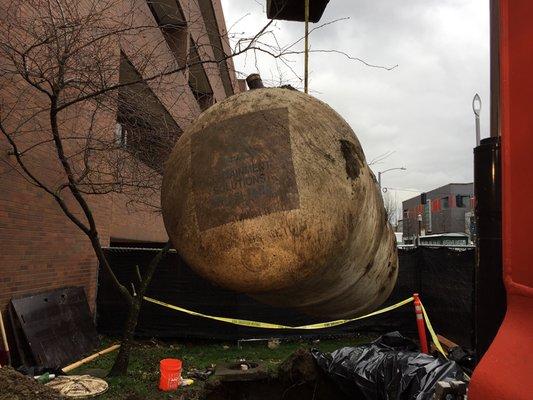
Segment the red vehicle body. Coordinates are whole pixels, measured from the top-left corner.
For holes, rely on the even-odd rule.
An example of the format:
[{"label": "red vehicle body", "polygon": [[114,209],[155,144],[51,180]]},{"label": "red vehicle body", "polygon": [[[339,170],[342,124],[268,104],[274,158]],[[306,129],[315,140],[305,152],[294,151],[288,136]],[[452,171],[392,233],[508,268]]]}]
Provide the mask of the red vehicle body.
[{"label": "red vehicle body", "polygon": [[500,100],[500,112],[502,147],[502,163],[503,253],[504,271],[503,276],[507,294],[507,313],[496,337],[474,372],[470,386],[469,399],[478,400],[533,400],[533,247],[530,237],[530,230],[533,225],[533,214],[528,204],[533,192],[533,169],[532,165],[533,133],[533,2],[529,0],[499,0]]}]

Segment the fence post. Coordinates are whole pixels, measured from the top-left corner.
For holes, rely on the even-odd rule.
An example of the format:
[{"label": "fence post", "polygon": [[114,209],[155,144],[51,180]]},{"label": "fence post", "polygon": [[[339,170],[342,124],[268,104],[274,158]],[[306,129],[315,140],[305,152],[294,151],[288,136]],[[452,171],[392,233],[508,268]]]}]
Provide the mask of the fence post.
[{"label": "fence post", "polygon": [[413,294],[417,326],[420,344],[421,351],[424,353],[429,354],[425,326],[424,319],[420,300],[418,292]]}]

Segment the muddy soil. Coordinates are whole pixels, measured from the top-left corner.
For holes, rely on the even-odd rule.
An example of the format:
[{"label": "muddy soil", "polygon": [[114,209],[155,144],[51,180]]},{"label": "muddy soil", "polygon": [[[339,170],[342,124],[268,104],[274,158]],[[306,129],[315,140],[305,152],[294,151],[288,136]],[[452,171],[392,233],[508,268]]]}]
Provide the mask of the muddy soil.
[{"label": "muddy soil", "polygon": [[44,385],[37,382],[32,378],[27,377],[20,373],[9,367],[2,367],[0,370],[0,400],[64,400],[65,398],[52,389],[49,388]]},{"label": "muddy soil", "polygon": [[309,351],[301,349],[295,352],[284,362],[279,367],[277,376],[271,376],[266,379],[243,382],[207,382],[203,399],[209,400],[311,400],[349,400],[347,396],[340,391],[338,387],[327,379],[320,369]]}]

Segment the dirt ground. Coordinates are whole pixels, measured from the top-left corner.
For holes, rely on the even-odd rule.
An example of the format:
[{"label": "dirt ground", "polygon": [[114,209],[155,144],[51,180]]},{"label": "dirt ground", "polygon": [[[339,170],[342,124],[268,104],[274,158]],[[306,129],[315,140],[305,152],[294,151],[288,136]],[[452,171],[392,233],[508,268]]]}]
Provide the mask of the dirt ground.
[{"label": "dirt ground", "polygon": [[[331,399],[342,400],[346,398],[322,376],[309,352],[310,347],[317,347],[326,352],[345,346],[354,345],[371,340],[365,336],[354,336],[344,338],[326,339],[319,341],[305,340],[283,341],[276,347],[270,347],[263,342],[238,345],[236,342],[162,342],[153,340],[149,341],[136,342],[132,350],[128,375],[120,377],[106,377],[106,373],[111,368],[116,354],[112,353],[102,356],[73,372],[77,374],[87,374],[104,378],[109,384],[109,391],[96,398],[100,400],[265,400],[283,399],[288,400],[327,400]],[[221,365],[243,360],[261,363],[268,374],[266,378],[248,382],[221,382],[212,375],[206,382],[196,378],[193,385],[181,388],[174,392],[162,392],[158,389],[159,373],[159,361],[165,358],[180,358],[183,362],[183,375],[187,376],[190,371],[201,371]],[[22,375],[11,368],[0,368],[0,400],[54,400],[63,398],[48,388]],[[101,342],[101,348],[109,347],[114,341],[106,339]]]},{"label": "dirt ground", "polygon": [[272,400],[276,399],[291,400],[350,400],[358,400],[348,397],[342,393],[338,387],[329,381],[321,371],[310,352],[304,349],[298,349],[279,365],[277,371],[266,379],[246,382],[224,382],[216,381],[207,383],[202,398],[208,400],[233,400],[237,399],[256,400]]},{"label": "dirt ground", "polygon": [[9,367],[2,367],[0,370],[0,400],[61,400],[65,398],[55,391],[36,381],[23,375]]},{"label": "dirt ground", "polygon": [[[109,384],[109,391],[98,398],[98,400],[238,400],[314,399],[344,399],[337,393],[332,393],[326,382],[316,374],[315,364],[310,357],[309,348],[316,347],[325,352],[330,352],[339,348],[368,342],[373,337],[357,335],[349,337],[324,339],[317,341],[303,339],[287,341],[282,340],[278,347],[269,348],[267,342],[243,343],[239,346],[237,342],[191,341],[166,342],[157,340],[136,342],[132,350],[127,377],[104,377]],[[177,358],[183,361],[183,377],[193,370],[203,371],[207,368],[243,360],[261,363],[270,376],[266,379],[253,382],[236,383],[230,382],[218,382],[217,378],[212,376],[205,382],[196,378],[193,385],[181,388],[174,392],[162,392],[158,389],[159,375],[159,361],[165,358]],[[95,375],[94,370],[108,371],[113,363],[116,353],[109,353],[73,372],[77,374],[86,374]],[[106,339],[101,342],[101,348],[109,347],[114,341]]]}]

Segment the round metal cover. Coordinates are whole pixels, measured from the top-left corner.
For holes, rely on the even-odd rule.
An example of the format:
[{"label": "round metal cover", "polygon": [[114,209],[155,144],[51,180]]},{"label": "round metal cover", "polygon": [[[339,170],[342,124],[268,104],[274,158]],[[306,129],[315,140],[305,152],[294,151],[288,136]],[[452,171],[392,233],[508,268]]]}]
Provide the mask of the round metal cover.
[{"label": "round metal cover", "polygon": [[98,396],[108,390],[108,383],[102,379],[93,377],[89,375],[73,375],[69,376],[60,376],[46,384],[48,386],[60,392],[64,396],[72,398],[86,398]]}]

